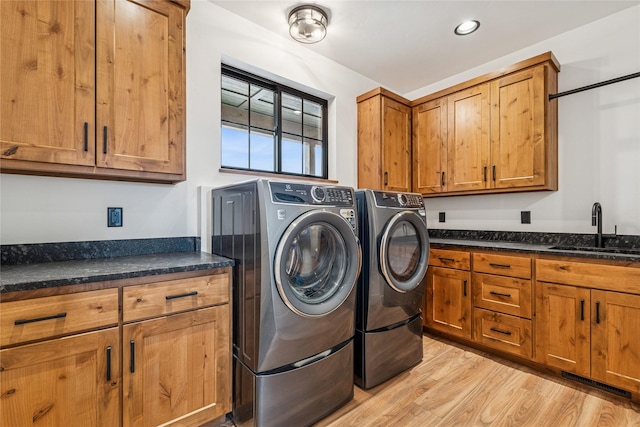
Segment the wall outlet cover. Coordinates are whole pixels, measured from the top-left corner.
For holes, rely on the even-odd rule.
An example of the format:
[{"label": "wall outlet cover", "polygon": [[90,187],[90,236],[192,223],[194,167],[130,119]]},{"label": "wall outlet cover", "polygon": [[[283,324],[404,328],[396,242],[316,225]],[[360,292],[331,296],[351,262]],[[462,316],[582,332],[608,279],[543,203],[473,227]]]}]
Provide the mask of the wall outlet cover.
[{"label": "wall outlet cover", "polygon": [[445,212],[439,212],[439,221],[440,223],[444,223],[446,221],[446,217]]},{"label": "wall outlet cover", "polygon": [[531,224],[531,212],[529,211],[521,211],[521,223],[524,224]]},{"label": "wall outlet cover", "polygon": [[122,227],[123,223],[123,209],[120,207],[108,207],[107,226],[110,227]]}]

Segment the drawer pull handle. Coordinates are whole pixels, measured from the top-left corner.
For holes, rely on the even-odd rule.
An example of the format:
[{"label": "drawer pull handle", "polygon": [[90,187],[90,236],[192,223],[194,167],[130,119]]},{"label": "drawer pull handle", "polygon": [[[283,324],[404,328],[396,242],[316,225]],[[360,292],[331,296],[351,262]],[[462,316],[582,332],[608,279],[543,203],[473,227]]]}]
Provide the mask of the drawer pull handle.
[{"label": "drawer pull handle", "polygon": [[135,372],[135,342],[136,341],[132,340],[130,342],[130,351],[131,355],[130,360],[130,372],[133,373]]},{"label": "drawer pull handle", "polygon": [[438,259],[442,262],[455,262],[455,259],[451,258],[439,257]]},{"label": "drawer pull handle", "polygon": [[492,263],[488,264],[492,267],[497,268],[505,268],[503,269],[511,268],[510,264],[505,264]]},{"label": "drawer pull handle", "polygon": [[599,324],[600,322],[600,301],[596,301],[595,308],[596,306],[596,323]]},{"label": "drawer pull handle", "polygon": [[198,294],[197,290],[189,293],[177,295],[171,295],[164,297],[167,299],[165,300],[170,300],[187,297],[193,296],[197,296]]},{"label": "drawer pull handle", "polygon": [[511,335],[513,334],[509,331],[505,331],[498,329],[494,327],[491,327],[490,330],[494,332],[506,335]]},{"label": "drawer pull handle", "polygon": [[106,379],[107,381],[111,381],[111,346],[107,346],[106,351],[106,359],[107,364],[106,369]]},{"label": "drawer pull handle", "polygon": [[583,299],[580,300],[581,308],[581,321],[584,321],[584,314],[585,300]]},{"label": "drawer pull handle", "polygon": [[511,297],[511,294],[495,292],[496,291],[490,291],[490,294],[493,295],[509,298]]},{"label": "drawer pull handle", "polygon": [[467,280],[463,280],[463,293],[466,298],[467,295]]},{"label": "drawer pull handle", "polygon": [[19,319],[14,321],[14,325],[20,325],[37,322],[55,319],[64,318],[65,318],[67,314],[66,312],[62,312],[54,315],[39,318],[29,319]]}]

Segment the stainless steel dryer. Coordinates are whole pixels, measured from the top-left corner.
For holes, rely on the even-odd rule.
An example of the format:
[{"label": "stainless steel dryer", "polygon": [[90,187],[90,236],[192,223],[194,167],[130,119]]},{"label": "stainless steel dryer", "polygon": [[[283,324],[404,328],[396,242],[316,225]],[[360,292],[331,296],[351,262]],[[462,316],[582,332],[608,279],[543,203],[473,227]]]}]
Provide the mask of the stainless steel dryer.
[{"label": "stainless steel dryer", "polygon": [[422,323],[421,310],[426,285],[423,279],[426,273],[429,257],[429,240],[425,217],[424,201],[420,194],[377,191],[365,189],[356,191],[358,219],[363,255],[363,267],[358,281],[355,346],[355,383],[365,389],[375,386],[418,363],[422,360]]},{"label": "stainless steel dryer", "polygon": [[308,426],[332,412],[353,397],[353,346],[355,307],[355,287],[361,264],[361,253],[358,238],[353,188],[282,182],[261,179],[212,190],[213,213],[212,252],[235,259],[233,283],[233,364],[234,387],[233,418],[244,425],[271,426]]}]

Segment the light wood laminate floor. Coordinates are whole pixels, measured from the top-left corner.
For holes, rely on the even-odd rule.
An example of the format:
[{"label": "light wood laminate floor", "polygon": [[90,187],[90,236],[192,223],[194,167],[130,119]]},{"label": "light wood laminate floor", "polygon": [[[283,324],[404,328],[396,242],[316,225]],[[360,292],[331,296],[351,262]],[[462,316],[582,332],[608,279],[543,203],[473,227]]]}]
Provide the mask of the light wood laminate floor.
[{"label": "light wood laminate floor", "polygon": [[563,379],[546,375],[522,366],[446,340],[425,335],[423,339],[424,352],[423,361],[417,366],[370,390],[355,389],[354,399],[331,415],[317,423],[313,427],[342,427],[397,426],[402,427],[471,426],[570,427],[613,426],[617,427],[640,426],[640,406],[628,400]]}]

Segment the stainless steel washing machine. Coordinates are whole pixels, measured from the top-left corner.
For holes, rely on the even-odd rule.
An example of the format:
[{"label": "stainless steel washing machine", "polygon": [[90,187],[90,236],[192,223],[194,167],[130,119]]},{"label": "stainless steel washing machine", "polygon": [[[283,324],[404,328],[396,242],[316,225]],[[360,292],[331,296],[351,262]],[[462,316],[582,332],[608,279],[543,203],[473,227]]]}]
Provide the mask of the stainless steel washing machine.
[{"label": "stainless steel washing machine", "polygon": [[355,383],[365,389],[373,387],[422,361],[422,321],[421,310],[426,286],[424,281],[429,259],[429,241],[424,201],[420,194],[377,191],[366,189],[356,191],[359,232],[363,254],[363,265],[357,288],[356,330],[355,341]]},{"label": "stainless steel washing machine", "polygon": [[272,426],[307,426],[331,413],[353,397],[353,346],[355,310],[355,287],[361,264],[361,251],[358,239],[354,190],[348,187],[302,184],[261,179],[212,190],[213,221],[212,242],[213,252],[235,260],[233,283],[233,369],[234,385],[233,419],[243,425]]}]

